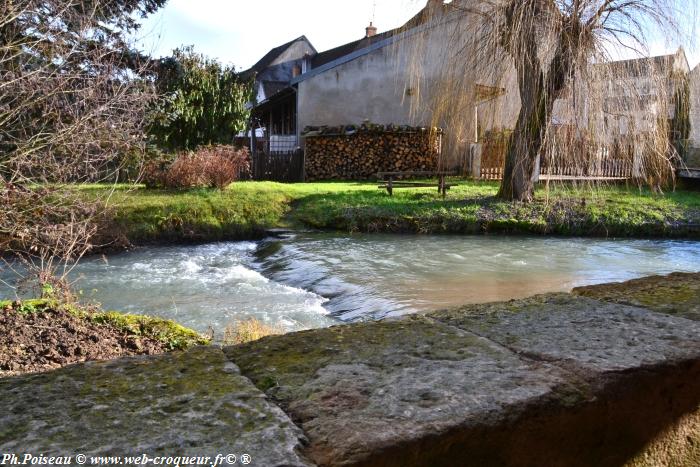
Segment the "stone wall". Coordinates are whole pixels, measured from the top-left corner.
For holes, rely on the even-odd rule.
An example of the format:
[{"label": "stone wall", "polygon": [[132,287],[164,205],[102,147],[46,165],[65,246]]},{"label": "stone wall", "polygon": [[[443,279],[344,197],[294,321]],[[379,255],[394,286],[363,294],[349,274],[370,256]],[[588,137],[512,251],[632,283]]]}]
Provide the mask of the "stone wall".
[{"label": "stone wall", "polygon": [[305,132],[305,171],[307,180],[339,179],[346,180],[357,180],[375,178],[378,172],[395,171],[432,171],[438,168],[440,159],[442,131],[422,128],[398,129],[372,129],[358,130],[351,126],[331,132],[315,130]]},{"label": "stone wall", "polygon": [[[700,167],[700,147],[693,147],[691,146],[688,150],[685,161],[686,166],[690,168],[696,168]],[[699,142],[695,144],[700,144]]]}]

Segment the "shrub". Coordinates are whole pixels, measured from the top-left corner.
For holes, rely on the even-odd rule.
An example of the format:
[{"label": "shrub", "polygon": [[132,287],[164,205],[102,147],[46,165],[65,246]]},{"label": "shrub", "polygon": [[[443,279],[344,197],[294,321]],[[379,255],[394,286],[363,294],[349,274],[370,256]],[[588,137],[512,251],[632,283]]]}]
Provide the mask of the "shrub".
[{"label": "shrub", "polygon": [[255,341],[267,336],[283,334],[283,330],[277,327],[267,325],[254,318],[243,321],[237,321],[232,325],[227,326],[224,332],[223,344],[228,345],[237,345]]},{"label": "shrub", "polygon": [[195,152],[181,154],[164,175],[164,185],[170,188],[210,187],[222,189],[246,174],[250,170],[249,154],[247,148],[237,149],[231,146],[221,145],[201,147]]},{"label": "shrub", "polygon": [[143,165],[139,179],[141,183],[145,184],[147,188],[155,188],[165,186],[165,179],[168,172],[169,168],[173,163],[177,156],[171,154],[163,153],[157,150],[150,150],[148,154],[147,159]]}]

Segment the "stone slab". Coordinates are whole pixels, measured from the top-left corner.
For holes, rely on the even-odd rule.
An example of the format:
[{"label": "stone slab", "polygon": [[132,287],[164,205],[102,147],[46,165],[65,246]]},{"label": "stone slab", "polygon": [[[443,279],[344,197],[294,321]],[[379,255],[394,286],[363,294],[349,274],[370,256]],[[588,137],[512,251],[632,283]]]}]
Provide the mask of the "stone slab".
[{"label": "stone slab", "polygon": [[643,307],[658,312],[680,316],[689,319],[700,321],[700,273],[674,273],[666,276],[654,276],[631,280],[626,282],[605,284],[576,288],[573,292],[574,294],[607,301]]},{"label": "stone slab", "polygon": [[[516,301],[468,306],[416,316],[273,336],[240,347],[198,347],[187,352],[76,365],[49,373],[0,379],[0,453],[178,456],[252,455],[252,465],[296,466],[316,464],[324,466],[546,466],[550,467],[700,465],[700,322],[693,319],[692,308],[700,282],[700,275],[671,275],[669,280],[640,281],[632,285],[590,288],[597,298],[566,294],[549,294]],[[665,287],[677,301],[647,297]]]},{"label": "stone slab", "polygon": [[173,353],[152,357],[138,357],[75,365],[53,372],[0,379],[0,453],[59,455],[170,456],[205,456],[250,454],[254,466],[305,466],[310,464],[297,453],[305,439],[303,434],[285,414],[239,373],[238,369],[217,347],[199,347],[183,353]]},{"label": "stone slab", "polygon": [[[241,367],[243,372],[277,401],[305,431],[312,442],[306,454],[319,465],[382,465],[386,454],[401,446],[443,436],[458,428],[462,430],[497,426],[514,417],[528,404],[546,397],[556,397],[564,404],[584,398],[583,392],[570,384],[564,372],[546,363],[529,361],[488,340],[423,317],[411,317],[400,320],[340,326],[265,339],[249,345],[225,348],[225,353]],[[420,460],[440,465],[427,447]],[[408,461],[396,456],[396,466]]]},{"label": "stone slab", "polygon": [[[225,352],[257,386],[268,393],[307,434],[310,444],[304,452],[313,462],[325,466],[345,465],[430,466],[478,465],[619,466],[636,459],[661,432],[673,432],[676,421],[695,412],[700,404],[700,323],[638,308],[563,294],[553,294],[510,302],[472,306],[389,321],[342,326],[268,338],[247,345],[224,348]],[[695,434],[682,443],[675,458],[699,455],[692,447],[699,437]]]},{"label": "stone slab", "polygon": [[645,309],[565,294],[549,294],[516,301],[467,306],[431,314],[431,318],[487,338],[502,345],[519,354],[535,359],[564,365],[569,369],[582,371],[586,375],[608,372],[619,372],[647,366],[666,365],[700,357],[700,322],[661,314]]}]

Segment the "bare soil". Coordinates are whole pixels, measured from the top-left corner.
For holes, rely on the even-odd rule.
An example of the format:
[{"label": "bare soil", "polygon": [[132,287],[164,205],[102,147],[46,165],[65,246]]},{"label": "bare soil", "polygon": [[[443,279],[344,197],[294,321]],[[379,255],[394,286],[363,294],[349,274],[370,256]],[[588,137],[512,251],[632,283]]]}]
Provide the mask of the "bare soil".
[{"label": "bare soil", "polygon": [[130,335],[112,326],[95,323],[64,310],[46,310],[39,312],[22,313],[11,309],[0,309],[0,376],[9,376],[15,374],[46,371],[74,363],[96,360],[104,360],[133,355],[148,355],[167,352],[165,344],[152,338]]}]

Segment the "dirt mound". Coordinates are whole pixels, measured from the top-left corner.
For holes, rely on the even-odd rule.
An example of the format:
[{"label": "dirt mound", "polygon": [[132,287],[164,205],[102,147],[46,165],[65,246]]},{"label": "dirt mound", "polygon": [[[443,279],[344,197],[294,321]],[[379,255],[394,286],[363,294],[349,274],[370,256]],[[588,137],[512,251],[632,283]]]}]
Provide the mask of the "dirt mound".
[{"label": "dirt mound", "polygon": [[109,325],[99,324],[64,310],[49,309],[36,312],[22,312],[11,309],[0,309],[0,335],[2,339],[0,346],[0,376],[7,376],[13,374],[50,370],[73,363],[95,360],[103,360],[132,355],[151,355],[169,350],[164,343],[149,337],[131,335],[125,331]]}]

